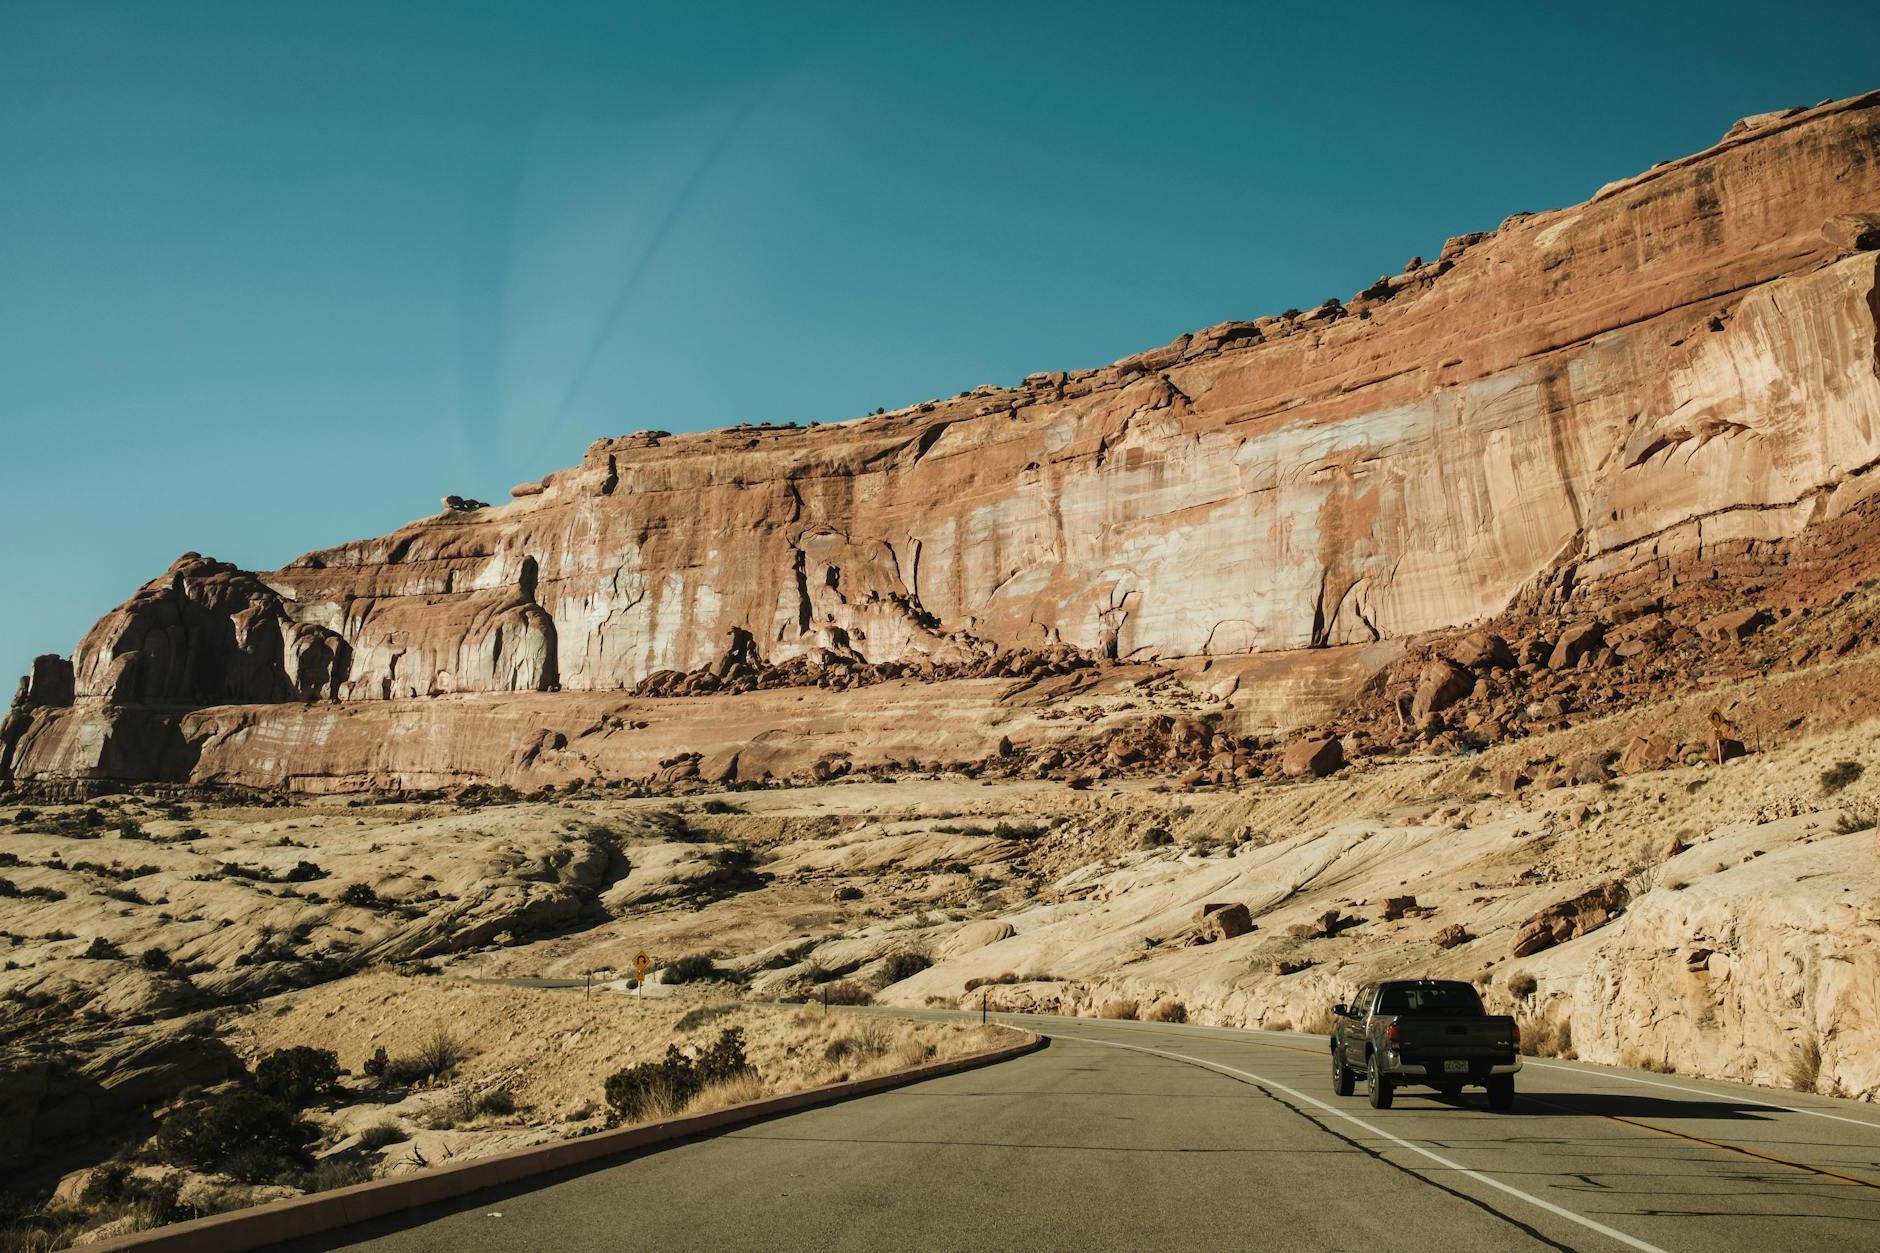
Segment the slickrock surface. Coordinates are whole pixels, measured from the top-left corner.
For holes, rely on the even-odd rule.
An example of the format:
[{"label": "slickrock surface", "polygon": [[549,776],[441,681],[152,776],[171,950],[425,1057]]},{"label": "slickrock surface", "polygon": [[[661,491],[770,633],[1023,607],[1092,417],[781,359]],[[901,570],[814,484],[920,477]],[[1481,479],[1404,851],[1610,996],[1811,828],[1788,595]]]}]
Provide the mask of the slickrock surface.
[{"label": "slickrock surface", "polygon": [[[452,496],[438,516],[257,574],[189,555],[92,628],[70,662],[37,665],[5,729],[4,767],[17,779],[128,778],[294,784],[300,776],[418,787],[500,722],[520,732],[499,698],[522,692],[587,697],[535,722],[546,749],[450,768],[461,777],[520,782],[651,773],[593,741],[570,762],[556,744],[632,709],[599,697],[988,677],[1065,677],[1094,662],[1266,656],[1286,661],[1236,711],[1239,733],[1272,732],[1306,722],[1285,698],[1294,669],[1311,685],[1324,647],[1393,644],[1525,607],[1566,614],[1585,600],[1700,578],[1719,560],[1769,559],[1783,541],[1843,515],[1871,493],[1879,447],[1880,94],[1745,121],[1712,148],[1603,188],[1589,201],[1450,240],[1435,259],[1310,311],[1216,326],[1099,369],[1049,373],[882,415],[810,429],[749,426],[697,435],[647,433],[595,442],[579,465],[522,486],[499,507]],[[1452,694],[1433,677],[1409,714],[1421,722]],[[1603,642],[1591,635],[1552,660],[1557,670]],[[308,752],[325,758],[316,772],[279,764]]]}]

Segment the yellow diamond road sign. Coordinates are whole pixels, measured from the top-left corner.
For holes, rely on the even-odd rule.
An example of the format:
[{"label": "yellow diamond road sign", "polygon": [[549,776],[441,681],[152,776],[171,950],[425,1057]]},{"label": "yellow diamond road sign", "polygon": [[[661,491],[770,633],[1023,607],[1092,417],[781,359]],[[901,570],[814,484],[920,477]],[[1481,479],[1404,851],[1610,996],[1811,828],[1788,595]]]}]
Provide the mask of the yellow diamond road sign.
[{"label": "yellow diamond road sign", "polygon": [[645,975],[651,964],[650,958],[643,950],[635,954],[633,958],[633,965],[636,973],[636,977],[643,980]]}]

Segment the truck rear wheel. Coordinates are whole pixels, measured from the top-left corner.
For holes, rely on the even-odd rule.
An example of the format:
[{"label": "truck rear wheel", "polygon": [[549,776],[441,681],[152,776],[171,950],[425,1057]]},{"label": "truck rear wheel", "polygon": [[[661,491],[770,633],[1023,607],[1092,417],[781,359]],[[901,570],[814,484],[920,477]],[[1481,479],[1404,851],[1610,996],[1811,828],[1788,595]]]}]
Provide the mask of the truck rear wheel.
[{"label": "truck rear wheel", "polygon": [[1512,1108],[1514,1102],[1515,1088],[1513,1075],[1491,1076],[1486,1084],[1487,1102],[1490,1109],[1504,1111]]},{"label": "truck rear wheel", "polygon": [[1377,1109],[1390,1109],[1394,1096],[1394,1084],[1391,1077],[1381,1074],[1377,1054],[1373,1053],[1368,1061],[1367,1078],[1369,1091],[1368,1098],[1370,1106]]},{"label": "truck rear wheel", "polygon": [[1355,1087],[1353,1072],[1345,1065],[1339,1050],[1334,1049],[1332,1053],[1333,1089],[1336,1096],[1347,1097],[1352,1095]]}]

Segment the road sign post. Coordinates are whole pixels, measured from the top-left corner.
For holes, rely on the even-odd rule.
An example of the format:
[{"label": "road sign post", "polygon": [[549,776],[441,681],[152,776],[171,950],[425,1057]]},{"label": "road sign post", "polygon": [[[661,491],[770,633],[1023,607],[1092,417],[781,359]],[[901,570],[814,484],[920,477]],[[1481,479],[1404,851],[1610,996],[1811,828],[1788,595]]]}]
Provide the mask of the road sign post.
[{"label": "road sign post", "polygon": [[647,972],[650,968],[651,960],[647,953],[643,951],[637,951],[632,960],[636,981],[636,997],[643,999],[643,990]]}]

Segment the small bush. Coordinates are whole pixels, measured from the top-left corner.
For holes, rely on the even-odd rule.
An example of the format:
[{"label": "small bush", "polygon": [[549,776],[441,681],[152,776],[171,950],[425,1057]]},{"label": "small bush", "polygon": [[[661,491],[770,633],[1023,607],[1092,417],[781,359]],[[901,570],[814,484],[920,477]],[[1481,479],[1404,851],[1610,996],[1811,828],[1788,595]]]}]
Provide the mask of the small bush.
[{"label": "small bush", "polygon": [[882,968],[883,986],[894,984],[912,977],[929,968],[931,960],[923,954],[911,951],[892,953],[885,961]]},{"label": "small bush", "polygon": [[1159,827],[1153,827],[1144,833],[1139,842],[1141,848],[1152,848],[1172,845],[1174,841],[1173,836],[1166,829]]},{"label": "small bush", "polygon": [[155,972],[168,971],[171,966],[171,959],[167,952],[158,947],[151,947],[143,951],[138,957],[139,965],[146,970]]},{"label": "small bush", "polygon": [[1167,1000],[1158,1002],[1149,1010],[1148,1021],[1167,1023],[1184,1023],[1188,1020],[1185,1004],[1178,1001]]},{"label": "small bush", "polygon": [[640,1063],[617,1072],[606,1079],[603,1093],[616,1121],[634,1122],[646,1117],[670,1116],[682,1110],[707,1085],[727,1082],[752,1071],[745,1054],[743,1032],[736,1028],[728,1028],[696,1058],[687,1057],[675,1044],[658,1062]]},{"label": "small bush", "polygon": [[96,936],[91,942],[82,956],[89,959],[115,959],[122,956],[121,950],[115,943],[103,936]]},{"label": "small bush", "polygon": [[691,954],[680,958],[664,967],[660,978],[663,983],[672,985],[689,983],[718,978],[720,974],[712,958],[704,954]]},{"label": "small bush", "polygon": [[720,815],[739,814],[745,812],[742,808],[720,798],[711,798],[703,802],[702,811],[710,815]]},{"label": "small bush", "polygon": [[367,1182],[372,1178],[371,1168],[363,1162],[330,1157],[318,1161],[311,1171],[303,1173],[297,1182],[305,1193],[318,1193]]},{"label": "small bush", "polygon": [[389,1066],[390,1060],[386,1049],[382,1045],[375,1048],[373,1053],[362,1066],[362,1071],[367,1078],[381,1079]]},{"label": "small bush", "polygon": [[1823,771],[1820,777],[1820,785],[1824,794],[1832,795],[1841,791],[1859,779],[1864,774],[1864,767],[1858,762],[1844,760]]},{"label": "small bush", "polygon": [[240,1090],[173,1112],[160,1127],[154,1143],[159,1159],[175,1165],[227,1172],[248,1183],[267,1182],[292,1169],[304,1168],[311,1163],[307,1148],[318,1136],[317,1129],[277,1102],[252,1091]]},{"label": "small bush", "polygon": [[1506,985],[1511,995],[1524,999],[1534,994],[1538,986],[1537,979],[1531,973],[1523,971],[1510,974]]},{"label": "small bush", "polygon": [[860,888],[853,885],[842,885],[834,890],[832,896],[835,901],[842,902],[862,899],[864,893]]},{"label": "small bush", "polygon": [[339,903],[360,908],[373,909],[382,906],[384,902],[370,885],[361,882],[348,885],[338,896]]},{"label": "small bush", "polygon": [[128,1164],[121,1162],[109,1162],[93,1169],[82,1190],[80,1199],[88,1205],[101,1206],[120,1202],[126,1198],[132,1175]]},{"label": "small bush", "polygon": [[422,1043],[414,1054],[388,1059],[379,1077],[383,1083],[395,1086],[408,1086],[447,1075],[469,1056],[469,1048],[459,1039],[440,1026]]},{"label": "small bush", "polygon": [[302,860],[281,876],[283,881],[292,883],[309,882],[327,877],[329,872],[313,862]]},{"label": "small bush", "polygon": [[1814,1092],[1817,1088],[1822,1060],[1819,1039],[1811,1033],[1798,1045],[1789,1065],[1787,1077],[1790,1087],[1800,1092]]},{"label": "small bush", "polygon": [[409,1134],[397,1120],[389,1116],[369,1125],[359,1132],[357,1146],[364,1151],[376,1151],[392,1144],[402,1142],[409,1138]]},{"label": "small bush", "polygon": [[825,1004],[858,1006],[872,1004],[872,996],[869,991],[858,984],[847,980],[838,980],[821,985],[818,996]]},{"label": "small bush", "polygon": [[340,1073],[336,1053],[304,1045],[271,1051],[256,1064],[254,1072],[256,1086],[265,1095],[292,1109],[302,1109],[322,1099],[334,1090]]}]

